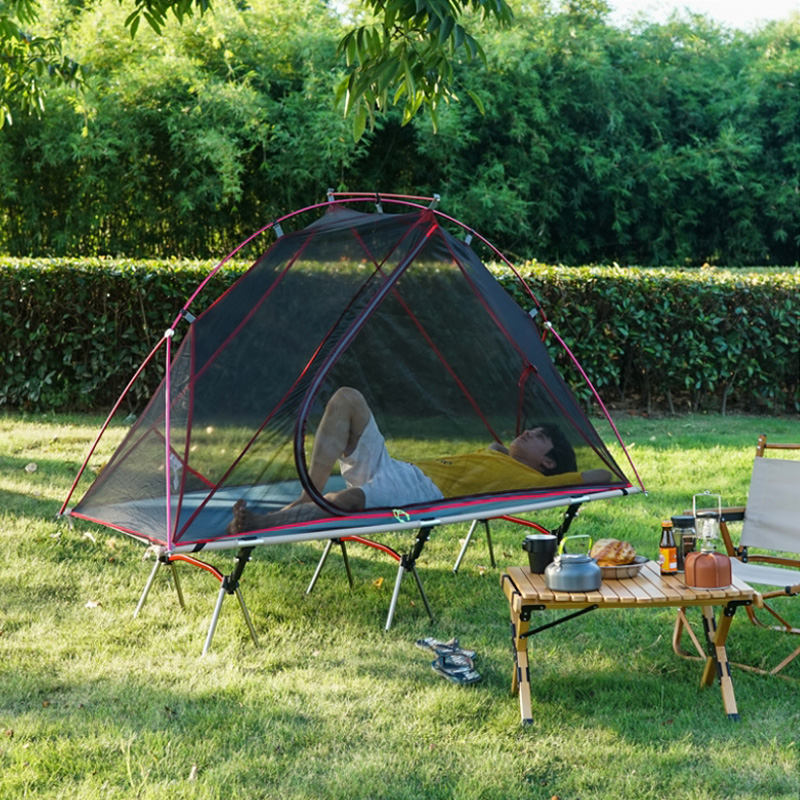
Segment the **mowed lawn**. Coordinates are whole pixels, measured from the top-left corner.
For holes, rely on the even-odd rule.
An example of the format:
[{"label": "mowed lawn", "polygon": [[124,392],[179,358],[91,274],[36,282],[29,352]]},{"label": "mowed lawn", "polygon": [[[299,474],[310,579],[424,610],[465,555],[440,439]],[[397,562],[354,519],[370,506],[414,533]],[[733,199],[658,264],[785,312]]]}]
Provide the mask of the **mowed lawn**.
[{"label": "mowed lawn", "polygon": [[[377,551],[349,547],[356,585],[350,590],[340,558],[332,555],[312,595],[304,594],[323,544],[311,543],[260,548],[247,568],[241,585],[262,647],[254,648],[234,598],[226,598],[211,652],[200,656],[219,585],[204,571],[179,564],[187,610],[181,612],[172,584],[161,574],[138,619],[132,614],[152,565],[142,544],[95,526],[54,519],[101,420],[89,417],[5,414],[0,426],[0,798],[295,799],[305,798],[614,799],[718,800],[722,798],[800,799],[800,659],[788,668],[784,679],[733,669],[740,723],[726,720],[718,686],[700,690],[701,663],[675,657],[671,645],[674,609],[592,613],[534,637],[531,642],[533,725],[521,727],[517,700],[510,692],[512,662],[507,604],[498,581],[504,567],[525,562],[524,531],[508,523],[491,524],[498,566],[491,569],[484,535],[478,533],[457,576],[451,570],[467,525],[435,529],[418,569],[437,618],[431,625],[411,580],[405,580],[392,630],[383,632],[397,564]],[[640,554],[656,558],[661,519],[691,506],[693,494],[708,490],[732,505],[745,502],[756,436],[763,431],[774,441],[800,441],[799,418],[698,415],[656,418],[621,415],[616,420],[649,494],[587,504],[571,532],[629,540]],[[432,654],[414,646],[424,636],[455,637],[476,652],[480,683],[458,687],[431,671]],[[800,642],[754,629],[740,613],[734,621],[728,648],[731,659],[761,666],[777,662]],[[226,573],[233,564],[233,553],[217,553],[206,559]],[[401,550],[412,537],[388,534],[384,541]],[[535,520],[554,527],[562,512],[549,510]],[[111,441],[90,462],[96,470],[110,453]]]}]

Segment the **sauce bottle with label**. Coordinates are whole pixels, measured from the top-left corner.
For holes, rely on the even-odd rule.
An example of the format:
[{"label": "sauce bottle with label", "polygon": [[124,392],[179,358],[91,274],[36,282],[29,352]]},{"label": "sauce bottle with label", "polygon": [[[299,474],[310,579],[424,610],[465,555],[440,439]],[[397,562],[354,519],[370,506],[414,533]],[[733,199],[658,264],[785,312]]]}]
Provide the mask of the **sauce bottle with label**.
[{"label": "sauce bottle with label", "polygon": [[662,530],[659,551],[659,562],[661,574],[668,575],[677,573],[677,550],[674,537],[673,525],[671,520],[666,520],[661,523]]}]

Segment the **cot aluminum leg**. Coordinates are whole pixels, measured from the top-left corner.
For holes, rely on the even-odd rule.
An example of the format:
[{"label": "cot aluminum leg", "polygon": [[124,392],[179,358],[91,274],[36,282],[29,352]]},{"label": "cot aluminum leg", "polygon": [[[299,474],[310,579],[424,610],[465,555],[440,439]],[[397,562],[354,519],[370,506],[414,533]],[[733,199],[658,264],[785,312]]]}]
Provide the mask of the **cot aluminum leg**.
[{"label": "cot aluminum leg", "polygon": [[431,622],[434,623],[434,616],[417,570],[416,566],[412,566],[411,570],[414,577],[421,597],[427,613]]},{"label": "cot aluminum leg", "polygon": [[350,566],[346,546],[344,540],[339,540],[339,542],[341,549],[343,560],[347,575],[349,584],[351,589],[354,587],[354,582],[353,577]]},{"label": "cot aluminum leg", "polygon": [[411,572],[414,577],[418,589],[427,613],[431,622],[434,622],[434,616],[417,570],[415,564],[408,564],[405,555],[399,567],[385,627],[387,633],[391,627],[398,600],[403,578],[406,571]]},{"label": "cot aluminum leg", "polygon": [[304,594],[308,595],[311,593],[321,573],[322,569],[325,564],[331,549],[334,543],[339,544],[341,548],[344,563],[350,587],[353,588],[354,582],[345,543],[342,539],[332,539],[328,540],[310,583]]},{"label": "cot aluminum leg", "polygon": [[178,571],[174,561],[170,561],[169,563],[176,592],[178,596],[179,603],[182,610],[186,608]]},{"label": "cot aluminum leg", "polygon": [[457,574],[473,535],[479,522],[483,522],[485,529],[491,564],[492,568],[496,567],[491,537],[489,520],[473,520],[470,528],[465,538],[460,552],[453,568],[453,573]]},{"label": "cot aluminum leg", "polygon": [[161,560],[156,560],[142,593],[133,615],[134,619],[137,617],[146,601],[155,579],[156,574],[159,568],[162,564]]},{"label": "cot aluminum leg", "polygon": [[433,623],[434,618],[416,569],[416,563],[420,556],[429,537],[434,525],[423,525],[417,532],[414,545],[410,553],[402,555],[389,612],[385,628],[387,632],[391,626],[396,607],[403,576],[406,570],[411,571],[414,576],[428,614]]},{"label": "cot aluminum leg", "polygon": [[324,565],[325,564],[333,544],[333,540],[329,539],[326,543],[323,553],[318,563],[309,585],[306,590],[305,594],[309,595],[312,591],[318,579]]},{"label": "cot aluminum leg", "polygon": [[396,580],[385,627],[385,631],[389,631],[392,623],[399,595],[400,589],[404,575],[405,569],[402,564],[398,569]]},{"label": "cot aluminum leg", "polygon": [[133,615],[134,619],[138,617],[148,597],[154,583],[156,575],[160,567],[165,566],[168,562],[171,569],[171,573],[181,609],[185,610],[186,607],[178,572],[175,563],[171,561],[167,562],[161,559],[157,559],[147,581]]},{"label": "cot aluminum leg", "polygon": [[250,633],[253,643],[256,648],[260,647],[258,639],[247,608],[241,591],[238,587],[235,591],[240,607],[243,616]]},{"label": "cot aluminum leg", "polygon": [[203,657],[207,654],[210,648],[219,618],[225,594],[235,594],[237,598],[252,639],[257,648],[259,645],[252,622],[239,586],[239,582],[245,567],[250,558],[253,548],[241,548],[236,557],[235,566],[231,573],[223,578],[215,607],[202,653]]},{"label": "cot aluminum leg", "polygon": [[493,550],[493,545],[491,536],[489,520],[484,520],[488,547],[490,558],[490,564],[493,569],[496,568],[496,563]]},{"label": "cot aluminum leg", "polygon": [[[217,600],[203,649],[202,654],[204,656],[208,653],[215,633],[225,595],[230,593],[224,585],[223,585],[218,594]],[[256,647],[260,647],[258,639],[241,591],[238,587],[233,592],[236,596],[243,616],[253,642]]]},{"label": "cot aluminum leg", "polygon": [[226,592],[224,585],[223,585],[218,594],[217,600],[207,635],[202,652],[202,656],[205,656],[209,651],[213,638]]},{"label": "cot aluminum leg", "polygon": [[463,544],[452,570],[454,574],[457,574],[459,568],[462,562],[475,530],[480,521],[481,520],[474,519],[463,542]]}]

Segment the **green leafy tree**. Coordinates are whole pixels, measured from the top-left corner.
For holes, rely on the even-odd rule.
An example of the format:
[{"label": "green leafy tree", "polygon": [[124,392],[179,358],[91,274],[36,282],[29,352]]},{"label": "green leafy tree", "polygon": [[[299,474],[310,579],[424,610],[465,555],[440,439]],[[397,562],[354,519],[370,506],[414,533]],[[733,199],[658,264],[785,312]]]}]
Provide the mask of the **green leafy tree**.
[{"label": "green leafy tree", "polygon": [[373,19],[358,0],[362,16],[345,18],[318,0],[249,0],[214,0],[214,12],[165,23],[160,36],[146,24],[132,38],[124,25],[131,11],[116,0],[96,0],[90,10],[71,0],[41,0],[37,36],[62,39],[65,51],[86,66],[82,94],[67,86],[54,88],[41,119],[22,114],[0,134],[0,250],[11,253],[197,254],[217,254],[276,214],[315,198],[328,186],[444,196],[448,212],[468,222],[510,255],[547,262],[659,265],[791,265],[800,262],[800,17],[747,35],[726,29],[701,16],[617,28],[608,24],[602,0],[576,0],[557,11],[521,4],[512,25],[482,30],[488,68],[465,54],[453,61],[453,88],[483,98],[483,112],[472,102],[438,104],[436,136],[430,114],[417,114],[409,125],[401,103],[374,117],[374,128],[357,142],[332,100],[336,86],[351,80],[335,50],[345,28]]},{"label": "green leafy tree", "polygon": [[[401,104],[406,122],[424,105],[435,118],[439,102],[455,97],[453,61],[459,56],[486,61],[483,50],[464,22],[467,15],[494,20],[502,24],[511,21],[512,13],[506,0],[360,0],[370,19],[346,34],[339,45],[339,54],[345,55],[350,71],[337,93],[344,99],[345,114],[352,113],[355,138],[360,138],[369,118],[374,123],[374,109],[384,110],[391,104]],[[12,107],[41,108],[45,92],[43,77],[47,75],[61,82],[75,81],[79,66],[61,54],[61,44],[59,38],[41,39],[26,31],[37,20],[39,7],[37,0],[7,0],[0,7],[0,47],[4,55],[0,62],[0,113],[10,121]],[[203,15],[211,6],[211,0],[119,0],[123,6],[134,5],[123,22],[134,36],[143,20],[156,32],[161,33],[171,16],[181,22],[196,14]]]},{"label": "green leafy tree", "polygon": [[169,255],[219,255],[276,216],[336,184],[365,149],[365,143],[354,144],[346,122],[330,101],[338,78],[335,50],[339,24],[316,0],[252,0],[247,10],[228,0],[217,0],[215,14],[191,18],[162,37],[145,28],[133,39],[124,31],[124,11],[115,0],[98,0],[93,14],[79,14],[64,22],[65,2],[44,3],[42,23],[61,30],[66,44],[86,66],[86,82],[81,94],[67,87],[53,88],[42,120],[23,116],[0,135],[0,248],[10,253]]},{"label": "green leafy tree", "polygon": [[43,107],[44,87],[51,80],[63,83],[75,83],[79,78],[79,64],[62,54],[59,38],[37,36],[28,30],[38,19],[38,5],[36,0],[8,0],[0,4],[0,129],[11,120],[11,107],[15,106],[29,113],[39,113]]},{"label": "green leafy tree", "polygon": [[549,262],[678,265],[761,265],[798,263],[798,231],[800,227],[800,118],[798,114],[800,51],[796,46],[799,19],[767,28],[754,37],[728,30],[700,16],[622,29],[607,25],[601,8],[596,15],[569,9],[550,15],[518,13],[514,25],[504,32],[488,32],[484,39],[491,69],[479,70],[460,64],[457,79],[486,100],[484,116],[468,104],[450,104],[440,115],[439,135],[432,137],[426,120],[415,121],[417,150],[431,164],[440,164],[433,188],[447,198],[448,208],[494,239],[503,249]]},{"label": "green leafy tree", "polygon": [[[339,87],[338,96],[344,99],[345,114],[353,113],[355,138],[361,137],[369,119],[374,124],[374,110],[386,110],[392,105],[402,105],[404,124],[411,120],[424,105],[430,113],[434,128],[438,125],[438,107],[441,101],[456,98],[454,62],[461,54],[468,60],[487,61],[483,49],[464,23],[465,10],[479,15],[484,20],[493,17],[500,24],[509,23],[513,17],[506,0],[362,0],[363,5],[373,13],[375,21],[360,25],[347,33],[339,44],[339,53],[345,55],[350,71]],[[480,98],[467,88],[467,92],[478,107],[483,108]]]}]

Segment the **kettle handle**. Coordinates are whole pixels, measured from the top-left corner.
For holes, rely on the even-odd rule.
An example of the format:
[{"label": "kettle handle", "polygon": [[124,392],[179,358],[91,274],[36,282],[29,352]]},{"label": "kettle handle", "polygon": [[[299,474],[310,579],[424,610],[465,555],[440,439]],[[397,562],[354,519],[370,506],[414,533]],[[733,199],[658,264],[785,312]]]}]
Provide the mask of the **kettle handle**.
[{"label": "kettle handle", "polygon": [[589,544],[586,552],[590,552],[592,547],[593,543],[592,537],[586,534],[578,534],[570,536],[565,536],[560,543],[558,549],[558,556],[565,552],[565,546],[567,541],[571,539],[585,538],[589,540]]}]

